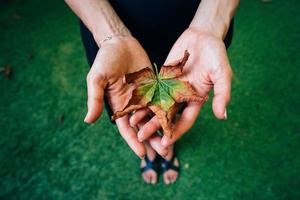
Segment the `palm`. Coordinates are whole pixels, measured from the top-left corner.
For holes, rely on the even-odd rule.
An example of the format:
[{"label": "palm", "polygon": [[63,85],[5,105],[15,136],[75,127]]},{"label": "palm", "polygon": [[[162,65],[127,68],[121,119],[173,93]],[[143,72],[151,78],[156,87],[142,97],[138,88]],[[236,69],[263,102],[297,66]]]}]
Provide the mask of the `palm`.
[{"label": "palm", "polygon": [[200,35],[188,30],[177,41],[174,45],[166,61],[166,62],[178,59],[184,50],[188,50],[191,55],[186,65],[183,69],[185,73],[181,78],[190,82],[195,88],[199,94],[203,96],[207,95],[214,85],[212,84],[216,81],[215,79],[219,78],[225,73],[231,73],[231,69],[227,67],[229,66],[226,51],[226,49],[222,41],[214,37],[205,35]]},{"label": "palm", "polygon": [[[150,62],[148,56],[138,42],[133,38],[116,38],[103,44],[96,57],[92,67],[87,77],[88,91],[88,113],[85,119],[86,122],[91,123],[97,120],[102,113],[103,105],[104,90],[111,108],[114,111],[121,110],[126,104],[130,98],[132,86],[129,85],[124,82],[124,75],[127,73],[133,72],[150,65]],[[137,155],[142,156],[145,154],[145,148],[143,144],[137,140],[135,131],[129,124],[129,116],[125,116],[116,120],[119,131],[124,138]]]},{"label": "palm", "polygon": [[[182,79],[190,82],[195,88],[200,95],[205,96],[209,93],[212,88],[214,89],[214,95],[212,108],[216,117],[220,119],[226,119],[227,117],[226,107],[230,97],[230,89],[232,73],[228,59],[225,46],[222,40],[215,37],[209,34],[201,33],[191,29],[187,29],[181,36],[174,45],[168,56],[166,63],[179,57],[185,49],[190,52],[191,56],[184,69],[185,74]],[[171,139],[164,137],[162,143],[166,145],[173,143],[176,140],[192,126],[202,106],[201,104],[195,103],[190,103],[184,110],[180,119],[176,124],[174,131],[175,136]]]},{"label": "palm", "polygon": [[[226,118],[226,106],[230,98],[230,94],[231,70],[227,56],[226,49],[223,41],[209,34],[200,33],[191,29],[187,29],[176,42],[172,48],[165,63],[166,64],[174,64],[175,61],[182,57],[185,50],[188,50],[190,57],[183,69],[185,73],[179,78],[181,79],[190,82],[201,96],[206,96],[213,87],[214,89],[213,110],[217,118],[222,119]],[[175,125],[172,139],[164,136],[162,139],[162,145],[167,146],[174,142],[192,126],[197,117],[202,105],[199,103],[191,102],[183,111],[178,121]],[[150,122],[144,125],[143,129],[138,133],[139,137],[145,139],[152,135],[160,126],[158,120],[154,117]],[[133,121],[137,122],[144,115],[148,112],[132,115]]]},{"label": "palm", "polygon": [[132,87],[124,83],[123,79],[126,73],[133,72],[150,65],[149,59],[143,49],[136,40],[132,39],[125,44],[116,43],[104,44],[99,51],[97,56],[95,60],[89,76],[96,77],[104,81],[103,85],[106,89],[106,95],[112,110],[115,111],[119,110],[123,108],[130,97]]}]

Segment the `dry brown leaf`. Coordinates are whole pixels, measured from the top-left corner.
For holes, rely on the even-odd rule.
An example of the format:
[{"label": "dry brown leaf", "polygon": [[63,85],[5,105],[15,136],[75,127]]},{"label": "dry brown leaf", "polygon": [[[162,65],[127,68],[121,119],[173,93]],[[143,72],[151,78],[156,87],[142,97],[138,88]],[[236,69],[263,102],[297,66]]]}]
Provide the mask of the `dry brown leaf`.
[{"label": "dry brown leaf", "polygon": [[149,67],[145,68],[133,73],[126,74],[126,84],[133,84],[137,87],[133,90],[131,98],[125,108],[114,113],[111,120],[115,120],[125,115],[142,108],[148,107],[157,117],[163,129],[164,135],[171,137],[172,135],[172,121],[181,103],[194,101],[195,102],[203,102],[207,100],[207,97],[201,97],[196,91],[191,84],[186,81],[182,81],[178,79],[182,74],[183,68],[189,57],[189,53],[185,50],[184,56],[181,61],[174,65],[162,66],[159,74],[155,65],[155,72]]}]

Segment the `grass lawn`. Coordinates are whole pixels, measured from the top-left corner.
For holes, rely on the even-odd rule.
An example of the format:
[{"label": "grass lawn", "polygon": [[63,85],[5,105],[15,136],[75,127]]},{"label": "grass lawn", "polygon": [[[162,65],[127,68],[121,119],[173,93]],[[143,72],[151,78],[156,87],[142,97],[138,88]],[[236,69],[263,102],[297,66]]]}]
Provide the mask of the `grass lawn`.
[{"label": "grass lawn", "polygon": [[235,31],[233,43],[229,51],[229,55],[235,75],[233,80],[232,101],[228,109],[228,121],[219,121],[215,119],[211,110],[211,100],[207,103],[194,126],[178,143],[179,155],[182,166],[182,173],[177,183],[167,187],[161,181],[154,186],[144,184],[140,176],[138,166],[140,161],[128,147],[120,136],[116,128],[110,124],[106,112],[96,124],[88,125],[83,122],[86,110],[86,84],[85,79],[88,68],[79,34],[78,21],[63,1],[13,0],[0,1],[0,67],[10,65],[14,72],[9,80],[1,72],[0,82],[0,199],[28,199],[32,200],[51,199],[55,200],[126,199],[186,199],[229,200],[234,199],[257,200],[261,199],[284,200],[300,199],[300,112],[300,80],[299,76],[300,58],[299,50],[300,44],[300,0],[281,1],[274,0],[270,3],[263,3],[259,0],[242,0],[235,21]]}]

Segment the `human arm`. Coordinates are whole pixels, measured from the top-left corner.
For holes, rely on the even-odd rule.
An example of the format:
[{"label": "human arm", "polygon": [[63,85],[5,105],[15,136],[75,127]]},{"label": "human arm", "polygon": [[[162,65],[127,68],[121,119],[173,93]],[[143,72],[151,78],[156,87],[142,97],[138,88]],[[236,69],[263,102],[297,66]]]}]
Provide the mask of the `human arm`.
[{"label": "human arm", "polygon": [[189,27],[190,28],[198,30],[201,33],[206,33],[216,37],[220,39],[224,39],[226,35],[232,19],[239,4],[239,0],[202,0],[192,21]]},{"label": "human arm", "polygon": [[[113,111],[120,110],[129,98],[132,87],[124,83],[123,78],[125,74],[136,71],[147,66],[151,66],[148,56],[137,40],[133,37],[110,5],[108,1],[104,0],[91,0],[87,1],[77,0],[65,0],[66,2],[76,14],[81,19],[91,32],[100,49],[89,72],[87,77],[88,97],[88,112],[85,118],[85,122],[92,123],[96,121],[101,115],[103,108],[103,99],[105,94]],[[129,124],[128,121],[129,116],[128,115],[116,120],[119,131],[123,137],[136,154],[141,157],[145,154],[145,148],[142,142],[137,141],[136,132]],[[160,144],[156,144],[156,150],[159,152],[163,152],[164,148]],[[104,42],[102,41],[109,36],[112,36],[110,40]]]},{"label": "human arm", "polygon": [[93,34],[94,38],[98,45],[99,45],[102,40],[111,35],[126,36],[131,36],[129,31],[118,16],[107,0],[65,0],[65,1],[73,11],[83,22],[91,32]]}]

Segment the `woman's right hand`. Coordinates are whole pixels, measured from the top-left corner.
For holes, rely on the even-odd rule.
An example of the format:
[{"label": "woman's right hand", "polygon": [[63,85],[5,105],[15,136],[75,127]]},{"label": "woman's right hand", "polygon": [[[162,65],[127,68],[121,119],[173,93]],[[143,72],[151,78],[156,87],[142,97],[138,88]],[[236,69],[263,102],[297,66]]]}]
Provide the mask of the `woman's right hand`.
[{"label": "woman's right hand", "polygon": [[[87,76],[88,100],[88,112],[84,121],[88,123],[94,123],[100,116],[103,109],[103,99],[105,94],[107,97],[111,108],[113,112],[120,110],[125,107],[130,97],[131,97],[132,87],[124,82],[124,78],[125,74],[134,72],[146,67],[152,66],[147,54],[137,40],[131,36],[127,36],[123,37],[113,37],[112,39],[102,43],[92,66]],[[121,134],[131,148],[139,157],[143,157],[146,152],[144,144],[137,139],[137,134],[134,128],[129,125],[129,116],[126,115],[116,120],[116,123]],[[158,139],[154,137],[149,142],[154,142],[153,146],[158,153],[162,155],[168,151],[161,145]]]}]

